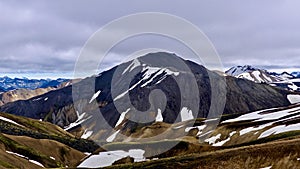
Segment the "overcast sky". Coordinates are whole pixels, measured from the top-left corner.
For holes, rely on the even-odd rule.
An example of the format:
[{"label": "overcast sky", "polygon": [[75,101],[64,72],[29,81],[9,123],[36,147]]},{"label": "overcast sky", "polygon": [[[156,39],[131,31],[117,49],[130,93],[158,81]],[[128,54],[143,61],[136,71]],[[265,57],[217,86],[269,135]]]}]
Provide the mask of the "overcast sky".
[{"label": "overcast sky", "polygon": [[[173,14],[188,20],[200,28],[208,37],[214,45],[219,54],[225,68],[237,65],[244,65],[248,64],[272,70],[300,70],[300,2],[296,0],[280,0],[232,1],[228,0],[186,1],[163,1],[159,0],[139,1],[114,1],[110,0],[104,1],[66,1],[46,1],[42,0],[30,1],[11,1],[0,0],[0,72],[4,73],[27,72],[50,72],[56,73],[72,72],[81,48],[92,34],[110,21],[126,15],[141,12],[161,12]],[[104,66],[108,67],[119,63],[125,52],[124,48],[114,51],[113,58],[106,61]]]}]

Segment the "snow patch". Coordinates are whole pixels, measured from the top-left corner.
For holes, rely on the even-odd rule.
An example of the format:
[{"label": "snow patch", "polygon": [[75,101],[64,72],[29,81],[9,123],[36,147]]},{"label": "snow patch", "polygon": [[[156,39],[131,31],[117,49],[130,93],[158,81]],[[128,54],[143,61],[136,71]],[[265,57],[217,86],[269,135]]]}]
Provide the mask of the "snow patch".
[{"label": "snow patch", "polygon": [[229,135],[230,136],[226,139],[222,141],[216,143],[211,146],[222,146],[231,139],[231,138],[235,133],[236,135],[236,131],[232,131]]},{"label": "snow patch", "polygon": [[130,108],[128,108],[125,112],[121,113],[120,117],[115,126],[116,127],[123,122],[124,119],[126,115],[130,110]]},{"label": "snow patch", "polygon": [[296,95],[290,94],[291,95],[287,95],[287,99],[289,100],[291,104],[298,103],[300,102],[300,95]]},{"label": "snow patch", "polygon": [[8,122],[19,126],[23,126],[19,124],[14,121],[4,117],[0,116],[0,120]]},{"label": "snow patch", "polygon": [[154,121],[159,122],[163,122],[163,118],[162,113],[160,109],[158,109],[158,114],[157,112],[156,120]]},{"label": "snow patch", "polygon": [[134,162],[139,162],[144,161],[146,160],[144,156],[145,151],[141,149],[132,149],[127,152],[122,150],[118,150],[105,152],[101,152],[97,155],[93,155],[88,158],[84,161],[77,167],[82,168],[95,168],[111,166],[115,161],[119,160],[128,156],[134,158]]},{"label": "snow patch", "polygon": [[90,118],[92,117],[90,116],[84,119],[83,117],[84,117],[86,113],[85,112],[83,113],[82,114],[78,116],[78,118],[75,122],[71,123],[63,129],[66,131],[72,128],[81,124]]},{"label": "snow patch", "polygon": [[247,133],[254,131],[260,130],[264,128],[273,124],[274,123],[267,123],[269,124],[265,124],[257,127],[250,127],[240,130],[239,134],[240,132],[240,136],[241,136]]},{"label": "snow patch", "polygon": [[300,123],[296,124],[286,125],[282,125],[276,126],[263,132],[258,138],[258,139],[267,137],[274,134],[278,134],[291,131],[295,131],[300,130]]},{"label": "snow patch", "polygon": [[[278,108],[274,108],[263,110],[257,111],[240,116],[236,118],[227,120],[222,122],[222,123],[226,123],[242,121],[251,120],[259,121],[272,120],[276,120],[283,117],[297,113],[299,113],[300,109],[299,107],[295,107],[290,109],[276,111],[277,110],[278,110]],[[266,113],[264,112],[272,111],[275,110],[275,111],[275,112]]]},{"label": "snow patch", "polygon": [[93,103],[91,102],[93,101],[98,97],[101,92],[100,90],[96,92],[92,97],[89,102],[89,103]]},{"label": "snow patch", "polygon": [[183,127],[185,125],[182,125],[178,126],[172,128],[174,129],[179,129]]},{"label": "snow patch", "polygon": [[194,117],[192,111],[187,108],[188,107],[183,107],[180,113],[182,121],[186,121],[194,119]]},{"label": "snow patch", "polygon": [[198,130],[197,136],[199,136],[202,132],[202,130],[208,125],[201,125],[201,126],[187,127],[185,130],[185,132],[189,132],[190,130],[195,129],[197,128]]},{"label": "snow patch", "polygon": [[141,64],[138,59],[134,59],[128,67],[123,71],[122,75],[128,71],[128,69],[130,73],[134,68],[135,68],[141,65]]},{"label": "snow patch", "polygon": [[218,135],[214,136],[213,136],[205,140],[205,142],[208,142],[210,144],[215,144],[216,140],[220,139],[221,135],[220,133]]},{"label": "snow patch", "polygon": [[112,141],[116,138],[117,134],[121,131],[119,130],[117,131],[110,136],[105,140],[108,142],[114,142]]},{"label": "snow patch", "polygon": [[262,169],[271,169],[273,167],[271,166],[267,166],[269,167],[259,168]]},{"label": "snow patch", "polygon": [[6,151],[6,153],[15,155],[22,158],[26,158],[26,159],[28,158],[20,154],[9,151]]},{"label": "snow patch", "polygon": [[83,139],[88,139],[93,133],[93,131],[91,131],[85,130],[84,134],[80,137]]},{"label": "snow patch", "polygon": [[20,154],[9,151],[6,151],[7,153],[15,155],[22,158],[26,159],[30,162],[35,164],[44,168],[44,166],[40,163],[34,160],[32,160],[27,157]]},{"label": "snow patch", "polygon": [[40,163],[34,160],[29,160],[29,162],[30,162],[44,168],[44,166]]}]

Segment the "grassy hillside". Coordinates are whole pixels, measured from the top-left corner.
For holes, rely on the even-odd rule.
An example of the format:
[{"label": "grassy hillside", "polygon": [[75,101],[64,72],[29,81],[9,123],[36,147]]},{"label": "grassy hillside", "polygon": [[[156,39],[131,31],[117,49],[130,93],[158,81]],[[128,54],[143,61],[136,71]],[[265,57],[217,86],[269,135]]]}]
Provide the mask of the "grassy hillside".
[{"label": "grassy hillside", "polygon": [[155,168],[170,168],[187,169],[194,168],[205,169],[228,168],[239,168],[256,169],[271,166],[275,169],[283,169],[287,168],[291,169],[295,168],[299,168],[300,162],[297,157],[300,157],[300,138],[295,138],[291,140],[285,140],[266,143],[261,144],[228,149],[223,150],[219,150],[211,152],[201,152],[193,154],[183,156],[179,156],[152,161],[137,163],[112,166],[107,168],[121,169],[134,168],[154,169]]},{"label": "grassy hillside", "polygon": [[[88,140],[79,139],[57,126],[50,123],[3,113],[0,113],[0,168],[38,168],[42,166],[47,168],[66,167],[75,167],[78,162],[86,156],[83,152],[92,152],[98,148],[98,145]],[[40,162],[40,165],[35,164]]]}]

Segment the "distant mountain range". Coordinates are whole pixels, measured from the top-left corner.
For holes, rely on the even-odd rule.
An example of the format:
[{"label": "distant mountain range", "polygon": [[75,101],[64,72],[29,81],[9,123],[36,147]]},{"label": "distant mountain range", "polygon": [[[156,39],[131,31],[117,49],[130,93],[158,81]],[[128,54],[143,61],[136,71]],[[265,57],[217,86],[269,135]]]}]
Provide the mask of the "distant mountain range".
[{"label": "distant mountain range", "polygon": [[17,89],[30,89],[32,90],[40,88],[56,87],[62,83],[65,82],[69,81],[69,79],[64,79],[60,78],[55,80],[47,79],[37,79],[19,78],[11,78],[6,76],[4,77],[0,77],[0,92],[4,92]]},{"label": "distant mountain range", "polygon": [[288,90],[299,91],[300,91],[300,72],[294,72],[290,73],[284,72],[280,73],[270,72],[266,70],[253,67],[249,65],[244,65],[246,66],[236,66],[231,68],[225,72],[228,75],[233,76],[237,78],[245,79],[256,82],[257,83],[266,83],[271,85],[274,86],[280,87]]}]

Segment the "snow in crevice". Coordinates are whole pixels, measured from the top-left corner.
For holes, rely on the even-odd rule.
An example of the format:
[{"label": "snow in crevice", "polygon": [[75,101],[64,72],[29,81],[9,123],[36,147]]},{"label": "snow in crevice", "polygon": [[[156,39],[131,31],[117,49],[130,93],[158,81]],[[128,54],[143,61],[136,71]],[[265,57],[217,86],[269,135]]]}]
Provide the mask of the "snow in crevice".
[{"label": "snow in crevice", "polygon": [[179,129],[185,126],[186,125],[181,125],[179,126],[173,127],[173,129],[176,129],[174,130]]},{"label": "snow in crevice", "polygon": [[123,71],[122,75],[129,71],[130,72],[135,68],[141,65],[141,64],[138,59],[134,59],[128,67]]},{"label": "snow in crevice", "polygon": [[133,89],[144,80],[142,78],[141,80],[136,83],[137,84],[132,85],[132,87],[131,87],[127,90],[116,97],[114,98],[114,102],[115,101],[123,97],[130,91]]},{"label": "snow in crevice", "polygon": [[65,132],[66,131],[72,128],[81,124],[87,120],[91,118],[91,116],[90,116],[86,118],[84,118],[86,114],[85,112],[79,115],[78,111],[77,114],[78,112],[77,116],[78,114],[78,119],[74,122],[69,124],[69,125],[64,128]]},{"label": "snow in crevice", "polygon": [[87,168],[95,168],[111,166],[115,161],[119,160],[128,156],[133,158],[135,163],[136,162],[146,161],[146,158],[144,157],[145,151],[141,149],[131,149],[128,151],[118,150],[103,152],[101,152],[97,155],[93,155],[88,158],[81,163],[78,167]]},{"label": "snow in crevice", "polygon": [[32,100],[35,101],[33,102],[38,101],[42,99],[42,97],[40,97]]},{"label": "snow in crevice", "polygon": [[291,94],[287,96],[288,101],[289,100],[291,104],[298,103],[300,102],[300,95]]},{"label": "snow in crevice", "polygon": [[91,103],[98,97],[101,92],[100,90],[96,92],[92,97],[89,102],[90,103]]},{"label": "snow in crevice", "polygon": [[4,117],[0,116],[0,120],[8,122],[19,126],[23,126],[14,121]]},{"label": "snow in crevice", "polygon": [[236,131],[232,131],[229,135],[230,136],[226,139],[218,142],[212,145],[213,146],[222,146],[231,139],[231,138],[235,133],[236,135]]},{"label": "snow in crevice", "polygon": [[298,124],[285,125],[281,125],[273,127],[267,130],[262,133],[261,134],[258,138],[258,139],[267,137],[274,134],[278,134],[291,131],[295,131],[300,130],[300,123],[296,123]]},{"label": "snow in crevice", "polygon": [[163,122],[163,118],[162,114],[161,109],[158,109],[157,115],[155,121],[158,122]]},{"label": "snow in crevice", "polygon": [[121,113],[121,114],[115,126],[116,127],[122,123],[126,115],[130,110],[130,108],[128,108],[125,112]]},{"label": "snow in crevice", "polygon": [[219,133],[218,135],[210,137],[204,141],[211,145],[214,146],[222,146],[231,139],[232,136],[237,133],[236,131],[232,131],[229,135],[227,139],[217,142],[215,142],[221,138],[221,134]]},{"label": "snow in crevice", "polygon": [[93,131],[85,130],[83,135],[80,137],[83,139],[88,139],[93,133]]},{"label": "snow in crevice", "polygon": [[41,163],[34,160],[32,160],[25,156],[20,154],[9,151],[6,151],[6,153],[15,155],[22,158],[26,159],[30,162],[34,164],[44,168],[44,167]]},{"label": "snow in crevice", "polygon": [[265,128],[266,127],[270,126],[274,123],[266,123],[268,124],[261,125],[257,127],[250,127],[240,130],[240,136],[241,136],[248,133],[253,131],[257,131]]},{"label": "snow in crevice", "polygon": [[[161,77],[160,81],[167,77],[167,75],[172,75],[177,76],[181,73],[174,71],[173,71],[169,68],[152,67],[144,65],[143,64],[143,68],[141,72],[143,73],[142,78],[143,79],[141,79],[131,87],[127,90],[117,96],[113,99],[115,101],[123,97],[130,91],[136,87],[137,85],[141,84],[141,87],[144,87],[151,83],[156,77],[164,73],[164,75],[165,76]],[[137,64],[137,61],[135,65],[134,63],[134,67],[141,65],[139,64],[141,63]],[[123,73],[124,73],[129,70],[125,69]],[[130,67],[129,65],[128,69]],[[155,83],[158,84],[158,82]]]},{"label": "snow in crevice", "polygon": [[193,112],[186,107],[183,107],[180,113],[182,121],[186,121],[194,119]]},{"label": "snow in crevice", "polygon": [[[222,123],[226,123],[242,121],[250,120],[261,121],[272,120],[276,120],[283,117],[290,115],[295,114],[300,112],[300,108],[299,107],[296,107],[292,108],[284,110],[279,110],[278,108],[274,108],[263,110],[257,111],[243,115],[240,116],[236,118],[227,120],[222,122]],[[272,112],[267,112],[269,111],[274,111]]]},{"label": "snow in crevice", "polygon": [[208,144],[211,144],[209,145],[214,144],[215,144],[216,140],[220,139],[221,138],[221,134],[220,133],[215,136],[213,136],[205,140],[205,142],[208,142]]},{"label": "snow in crevice", "polygon": [[110,136],[105,140],[108,142],[113,142],[117,135],[117,134],[121,131],[119,130],[117,131]]},{"label": "snow in crevice", "polygon": [[198,137],[201,133],[202,134],[203,129],[208,126],[206,125],[201,125],[201,126],[187,127],[185,130],[185,132],[188,132],[193,129],[198,129],[198,131],[197,135]]},{"label": "snow in crevice", "polygon": [[267,166],[269,167],[259,168],[262,169],[271,169],[273,167],[271,166]]},{"label": "snow in crevice", "polygon": [[30,162],[44,168],[44,166],[40,163],[34,160],[29,160],[29,162]]},{"label": "snow in crevice", "polygon": [[[144,72],[143,79],[148,81],[145,82],[147,83],[145,83],[140,87],[144,87],[151,83],[156,77],[164,73],[165,73],[163,77],[162,78],[162,79],[166,77],[167,75],[171,75],[178,76],[179,74],[179,72],[171,71],[171,70],[167,68],[151,67],[147,67],[142,70]],[[158,83],[157,81],[156,85]]]}]

